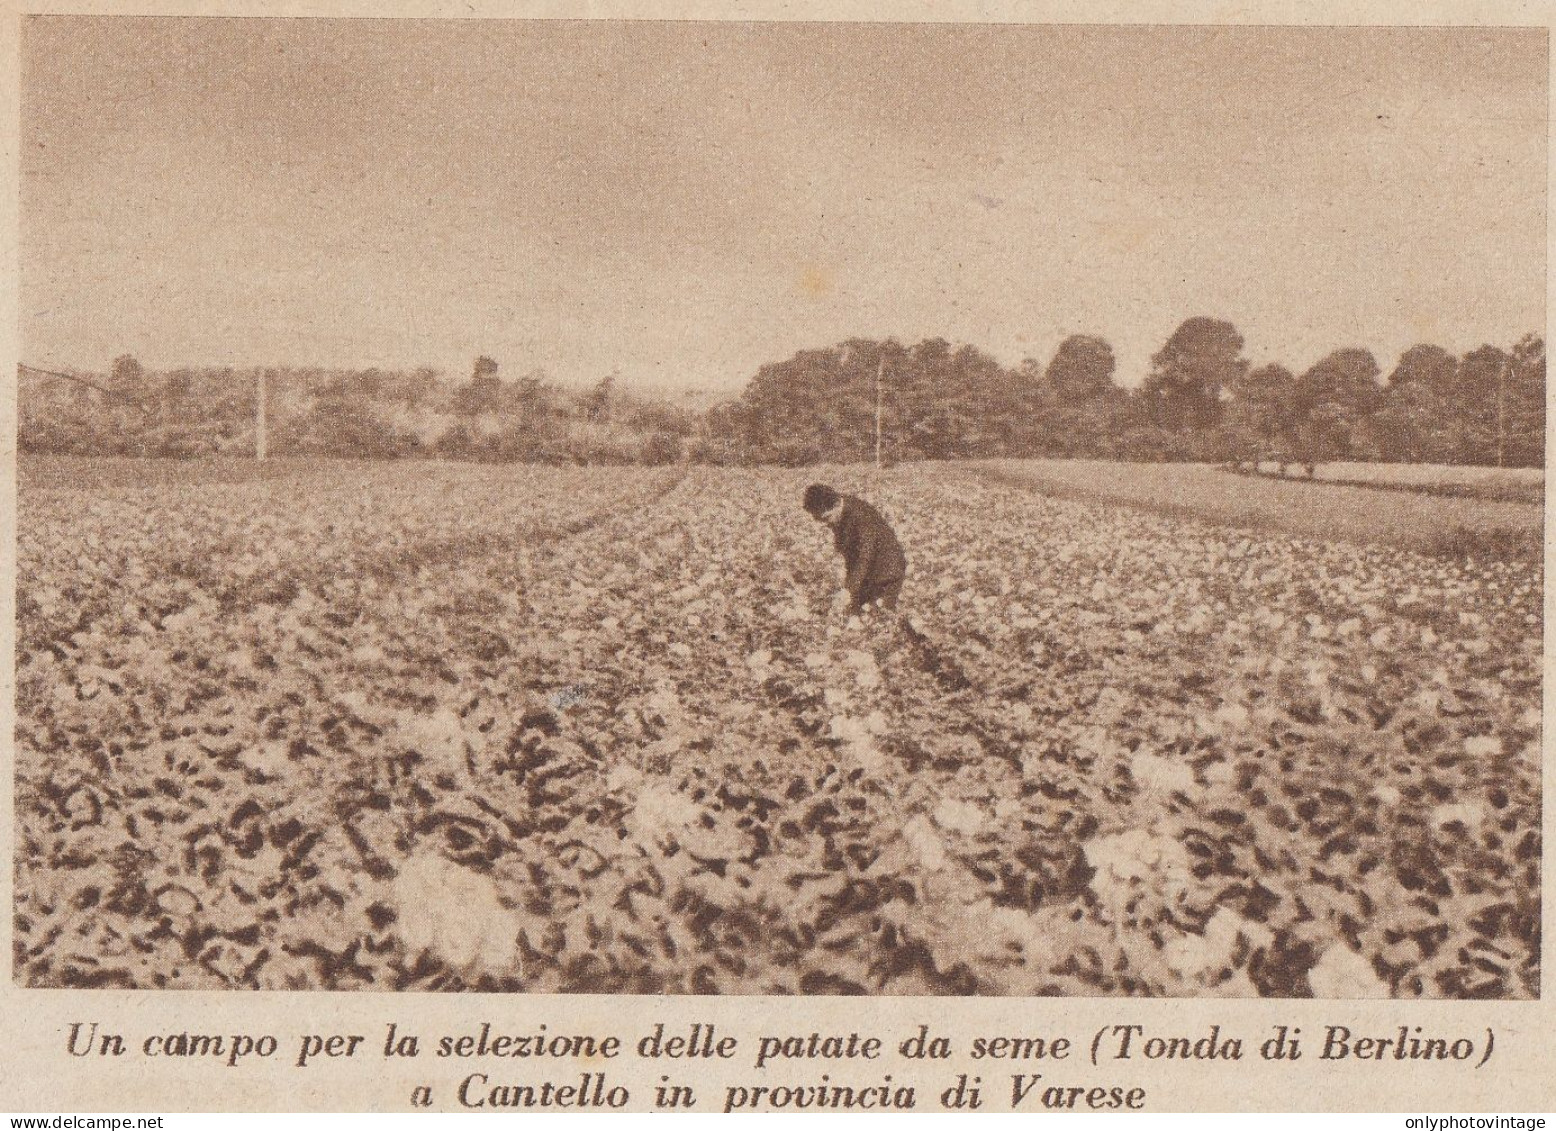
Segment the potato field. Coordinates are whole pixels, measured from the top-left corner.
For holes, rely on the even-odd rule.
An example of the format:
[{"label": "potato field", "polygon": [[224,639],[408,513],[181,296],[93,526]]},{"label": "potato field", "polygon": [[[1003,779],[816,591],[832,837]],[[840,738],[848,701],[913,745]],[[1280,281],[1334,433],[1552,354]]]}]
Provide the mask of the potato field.
[{"label": "potato field", "polygon": [[[244,473],[84,474],[23,463],[18,514],[15,977],[25,986],[585,992],[1531,998],[1540,992],[1541,573],[1536,562],[1297,538],[1059,498],[967,465],[779,470],[295,463]],[[910,569],[899,612],[850,621],[829,601],[842,579],[829,534],[798,505],[812,480],[869,496],[902,537]]]}]

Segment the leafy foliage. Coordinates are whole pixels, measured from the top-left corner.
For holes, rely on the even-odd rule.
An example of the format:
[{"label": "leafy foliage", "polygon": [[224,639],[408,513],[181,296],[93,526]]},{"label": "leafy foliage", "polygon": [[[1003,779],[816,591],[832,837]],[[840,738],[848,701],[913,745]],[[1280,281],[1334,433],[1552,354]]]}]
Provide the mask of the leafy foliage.
[{"label": "leafy foliage", "polygon": [[[616,391],[611,413],[599,413],[598,391],[559,389],[538,370],[504,382],[493,358],[477,358],[468,381],[452,384],[427,367],[411,371],[287,369],[265,370],[271,454],[383,459],[431,456],[492,462],[575,463],[663,463],[680,461],[696,424],[696,413],[678,405]],[[230,368],[147,373],[129,356],[116,359],[111,379],[98,391],[71,378],[23,371],[18,437],[21,450],[38,454],[128,455],[182,458],[255,452],[256,391],[262,371]]]},{"label": "leafy foliage", "polygon": [[1152,360],[1152,368],[1140,390],[1153,422],[1169,430],[1190,430],[1206,428],[1219,422],[1222,410],[1221,391],[1236,384],[1249,367],[1242,355],[1244,339],[1229,322],[1206,317],[1193,317],[1182,323]]},{"label": "leafy foliage", "polygon": [[[1433,345],[1414,345],[1401,356],[1386,387],[1374,356],[1357,347],[1335,350],[1297,378],[1275,362],[1250,371],[1242,336],[1230,322],[1200,315],[1183,321],[1155,357],[1138,390],[1117,385],[1113,348],[1099,335],[1073,334],[1063,340],[1046,366],[1032,357],[1009,369],[976,347],[932,337],[913,345],[856,338],[761,366],[738,399],[697,412],[671,402],[629,395],[611,375],[584,391],[557,388],[539,370],[505,382],[494,358],[477,357],[469,381],[446,386],[436,372],[269,370],[272,451],[396,459],[421,455],[499,462],[771,464],[790,467],[837,462],[900,461],[1003,456],[1254,463],[1274,460],[1280,469],[1349,460],[1527,466],[1544,463],[1544,339],[1529,334],[1508,351],[1488,344],[1460,359]],[[216,370],[147,374],[126,354],[103,385],[23,373],[19,435],[21,450],[41,453],[179,456],[253,451],[256,371]]]},{"label": "leafy foliage", "polygon": [[1136,391],[1116,385],[1112,346],[1096,335],[1070,335],[1045,367],[1033,359],[1007,370],[973,347],[930,338],[913,346],[854,339],[832,348],[802,350],[786,361],[763,366],[738,401],[718,406],[705,417],[707,438],[695,451],[709,462],[797,465],[873,459],[877,401],[886,460],[1019,456],[1208,462],[1276,463],[1281,470],[1354,459],[1534,467],[1543,463],[1544,345],[1538,336],[1528,335],[1511,353],[1487,345],[1460,360],[1435,346],[1415,346],[1403,354],[1388,386],[1379,383],[1381,370],[1370,351],[1353,348],[1335,350],[1298,377],[1275,362],[1250,369],[1236,327],[1217,318],[1188,318],[1153,358],[1151,371]]},{"label": "leafy foliage", "polygon": [[[836,584],[826,534],[797,510],[807,472],[692,469],[689,473],[462,466],[296,468],[254,480],[150,484],[30,479],[24,462],[19,529],[15,974],[24,985],[556,991],[1213,995],[1374,993],[1413,997],[1536,997],[1539,990],[1540,576],[1535,566],[1267,536],[1037,496],[945,466],[887,473],[877,499],[910,549],[904,621],[844,623],[815,599]],[[848,470],[831,470],[840,488],[863,489]]]}]

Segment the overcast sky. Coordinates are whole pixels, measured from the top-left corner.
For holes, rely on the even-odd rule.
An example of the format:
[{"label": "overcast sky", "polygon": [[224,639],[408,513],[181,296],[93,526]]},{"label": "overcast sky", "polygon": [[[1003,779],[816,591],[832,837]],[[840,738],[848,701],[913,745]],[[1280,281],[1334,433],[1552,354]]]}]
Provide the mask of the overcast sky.
[{"label": "overcast sky", "polygon": [[1303,368],[1336,346],[1370,347],[1387,370],[1409,344],[1430,340],[1458,352],[1544,328],[1547,43],[1544,31],[986,27],[874,25],[80,18],[29,18],[23,36],[22,348],[29,363],[103,369],[121,351],[156,369],[181,364],[435,365],[462,374],[478,352],[496,356],[508,377],[541,365],[557,379],[737,388],[764,362],[853,336],[970,341],[1007,362],[1048,357],[1066,333],[1095,332],[1115,345],[1122,382],[1136,384],[1175,325],[1193,314],[1229,318],[1245,335],[1249,357]]}]

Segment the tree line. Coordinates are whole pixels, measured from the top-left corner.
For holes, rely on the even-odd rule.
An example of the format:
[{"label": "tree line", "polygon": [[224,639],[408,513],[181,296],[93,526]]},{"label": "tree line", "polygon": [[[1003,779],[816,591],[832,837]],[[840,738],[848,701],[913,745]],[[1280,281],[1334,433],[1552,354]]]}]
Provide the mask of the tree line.
[{"label": "tree line", "polygon": [[130,355],[122,355],[106,377],[22,371],[17,442],[23,452],[188,458],[221,454],[250,455],[256,450],[259,394],[264,389],[268,451],[276,455],[315,455],[374,459],[423,457],[503,462],[664,464],[684,459],[686,440],[697,430],[698,414],[689,408],[625,391],[612,375],[583,390],[561,387],[537,369],[506,380],[494,358],[479,356],[465,380],[450,380],[436,369],[212,368],[147,371]]},{"label": "tree line", "polygon": [[22,374],[18,439],[23,451],[87,454],[184,456],[253,452],[258,391],[265,387],[270,452],[375,458],[429,457],[522,462],[783,464],[883,461],[992,457],[1079,457],[1151,461],[1276,462],[1283,468],[1344,460],[1541,467],[1544,460],[1545,351],[1543,338],[1531,333],[1510,346],[1484,345],[1460,357],[1430,343],[1411,346],[1387,374],[1368,349],[1338,348],[1300,374],[1280,364],[1250,365],[1239,331],[1225,320],[1196,316],[1183,322],[1151,359],[1150,371],[1135,389],[1118,384],[1113,347],[1101,336],[1080,333],[1064,339],[1046,364],[1032,358],[1008,368],[979,348],[934,337],[912,345],[858,338],[761,366],[737,399],[707,409],[628,393],[610,376],[585,390],[560,387],[537,369],[507,380],[492,357],[477,357],[467,378],[452,381],[434,369],[181,369],[152,373],[124,354],[105,377]]},{"label": "tree line", "polygon": [[1544,459],[1545,352],[1543,339],[1531,333],[1507,348],[1486,344],[1460,358],[1433,344],[1413,345],[1386,375],[1370,350],[1336,349],[1299,375],[1280,363],[1253,367],[1243,354],[1244,339],[1229,321],[1197,316],[1184,321],[1155,355],[1143,383],[1131,390],[1118,385],[1112,346],[1100,336],[1079,334],[1065,338],[1046,365],[1031,358],[1009,369],[976,347],[933,338],[912,345],[857,339],[763,366],[738,401],[715,408],[707,419],[712,452],[731,462],[811,463],[873,459],[878,413],[883,457],[890,461],[971,457],[1081,457],[1155,461],[1178,460],[1306,465],[1338,460],[1541,466]]}]

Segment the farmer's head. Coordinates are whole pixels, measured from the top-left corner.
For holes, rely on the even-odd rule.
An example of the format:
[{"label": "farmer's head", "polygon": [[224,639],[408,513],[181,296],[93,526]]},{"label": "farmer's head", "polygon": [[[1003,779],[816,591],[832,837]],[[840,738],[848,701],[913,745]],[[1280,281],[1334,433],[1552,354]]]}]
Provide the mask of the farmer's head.
[{"label": "farmer's head", "polygon": [[825,521],[828,515],[839,504],[841,497],[835,490],[828,486],[820,484],[813,484],[805,490],[803,503],[804,509],[814,518],[819,521]]}]

